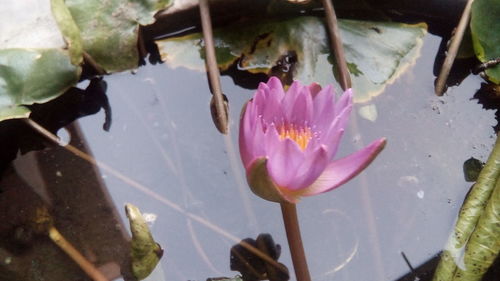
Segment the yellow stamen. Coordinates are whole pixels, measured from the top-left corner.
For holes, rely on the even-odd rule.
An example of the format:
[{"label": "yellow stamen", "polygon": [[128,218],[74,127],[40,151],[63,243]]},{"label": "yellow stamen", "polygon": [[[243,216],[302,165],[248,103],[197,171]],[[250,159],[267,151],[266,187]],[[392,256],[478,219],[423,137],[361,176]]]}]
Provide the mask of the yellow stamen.
[{"label": "yellow stamen", "polygon": [[292,140],[297,143],[302,150],[303,150],[307,147],[308,143],[312,137],[312,133],[310,128],[308,127],[298,127],[298,128],[292,124],[290,125],[285,126],[280,126],[278,132],[281,140],[288,138]]}]

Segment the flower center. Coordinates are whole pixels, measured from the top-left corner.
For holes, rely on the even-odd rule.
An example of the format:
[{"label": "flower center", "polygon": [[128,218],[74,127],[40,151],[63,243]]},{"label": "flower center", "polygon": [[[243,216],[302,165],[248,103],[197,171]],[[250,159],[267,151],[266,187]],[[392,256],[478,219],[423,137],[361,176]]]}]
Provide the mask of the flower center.
[{"label": "flower center", "polygon": [[309,142],[312,137],[312,132],[310,128],[306,126],[307,127],[297,127],[293,124],[289,124],[291,125],[283,125],[279,127],[278,131],[280,139],[281,140],[288,138],[292,140],[298,144],[301,149],[301,150],[305,150]]}]

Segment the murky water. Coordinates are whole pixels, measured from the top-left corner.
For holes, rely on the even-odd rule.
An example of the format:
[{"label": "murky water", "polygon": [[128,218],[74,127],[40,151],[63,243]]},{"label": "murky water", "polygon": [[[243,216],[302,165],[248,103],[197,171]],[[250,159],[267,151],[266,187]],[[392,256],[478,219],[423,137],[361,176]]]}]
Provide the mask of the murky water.
[{"label": "murky water", "polygon": [[[464,181],[462,163],[472,156],[485,162],[494,141],[495,111],[485,111],[472,97],[480,86],[481,79],[471,75],[458,87],[451,88],[443,98],[434,96],[432,69],[440,38],[427,34],[421,56],[411,68],[382,94],[366,104],[356,104],[337,156],[347,155],[375,139],[384,136],[389,142],[381,155],[359,176],[338,189],[322,195],[303,199],[298,208],[305,248],[313,280],[396,280],[409,273],[410,269],[402,256],[403,251],[414,269],[432,258],[442,249],[463,199],[471,184]],[[216,130],[210,117],[209,105],[210,97],[205,74],[160,64],[141,67],[136,74],[122,73],[105,77],[108,87],[107,93],[113,113],[113,122],[109,132],[103,131],[104,113],[81,118],[78,122],[93,157],[141,185],[139,189],[101,168],[98,173],[123,221],[127,222],[123,206],[128,202],[135,204],[145,213],[153,214],[152,231],[155,238],[166,250],[160,267],[149,280],[204,280],[209,277],[234,276],[238,273],[229,269],[229,248],[237,242],[230,239],[256,238],[259,233],[270,233],[276,242],[283,246],[280,260],[293,272],[279,205],[257,198],[247,187],[237,145],[238,119],[242,105],[250,98],[253,92],[234,85],[230,77],[222,77],[223,90],[230,101],[230,134],[224,137]],[[375,105],[377,113],[375,121],[364,119],[359,112],[366,105]],[[73,161],[67,157],[60,165]],[[50,156],[51,148],[43,152]]]}]

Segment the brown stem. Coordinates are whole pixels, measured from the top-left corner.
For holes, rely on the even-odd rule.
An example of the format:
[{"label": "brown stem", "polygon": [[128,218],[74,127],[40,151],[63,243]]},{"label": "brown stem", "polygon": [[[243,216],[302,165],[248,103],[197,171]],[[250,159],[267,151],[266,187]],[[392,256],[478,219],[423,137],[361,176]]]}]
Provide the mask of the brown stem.
[{"label": "brown stem", "polygon": [[99,65],[92,57],[92,56],[85,51],[83,51],[83,54],[84,62],[89,64],[96,72],[97,74],[102,75],[106,74],[106,70]]},{"label": "brown stem", "polygon": [[283,219],[286,231],[289,246],[292,258],[292,260],[297,281],[311,281],[311,280],[304,250],[297,216],[296,205],[291,203],[284,202],[280,203],[282,212]]},{"label": "brown stem", "polygon": [[75,248],[69,243],[54,226],[49,229],[49,236],[54,243],[58,246],[79,265],[82,270],[90,277],[95,281],[108,281],[108,279],[91,263]]},{"label": "brown stem", "polygon": [[468,25],[470,17],[471,8],[473,0],[468,0],[458,25],[456,29],[455,35],[453,37],[445,59],[441,68],[440,72],[436,81],[435,90],[436,95],[441,96],[443,95],[446,89],[446,82],[452,67],[462,41],[464,33]]},{"label": "brown stem", "polygon": [[333,51],[335,59],[337,69],[340,76],[340,84],[343,90],[350,88],[352,84],[351,81],[347,65],[345,58],[343,47],[338,26],[337,18],[334,9],[333,5],[332,0],[321,0],[322,4],[324,8],[326,15],[327,25],[329,33],[331,51]]},{"label": "brown stem", "polygon": [[220,83],[219,70],[217,64],[213,38],[212,26],[210,16],[210,12],[208,0],[199,0],[199,6],[205,47],[206,63],[210,85],[210,87],[213,94],[211,104],[215,105],[210,109],[215,111],[213,114],[213,118],[216,126],[219,131],[224,134],[227,134],[228,130],[228,122],[227,103],[225,102]]}]

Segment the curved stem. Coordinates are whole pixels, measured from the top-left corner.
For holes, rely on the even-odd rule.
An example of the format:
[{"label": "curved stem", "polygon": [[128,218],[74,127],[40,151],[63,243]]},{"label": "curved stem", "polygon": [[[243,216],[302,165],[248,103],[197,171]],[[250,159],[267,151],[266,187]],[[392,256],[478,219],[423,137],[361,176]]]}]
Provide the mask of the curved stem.
[{"label": "curved stem", "polygon": [[298,223],[297,213],[295,204],[289,203],[283,202],[285,203],[280,203],[289,246],[292,258],[292,260],[297,281],[311,281],[301,237],[299,224]]}]

